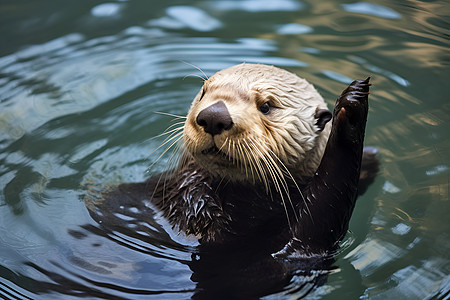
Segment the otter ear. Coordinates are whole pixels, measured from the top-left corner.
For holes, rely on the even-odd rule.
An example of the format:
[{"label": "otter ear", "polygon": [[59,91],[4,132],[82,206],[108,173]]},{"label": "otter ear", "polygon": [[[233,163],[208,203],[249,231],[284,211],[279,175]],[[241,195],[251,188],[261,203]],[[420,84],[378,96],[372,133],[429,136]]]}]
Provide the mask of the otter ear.
[{"label": "otter ear", "polygon": [[327,123],[331,120],[332,116],[331,112],[327,109],[318,109],[316,112],[314,117],[317,119],[316,123],[317,127],[318,125],[319,131],[322,131]]}]

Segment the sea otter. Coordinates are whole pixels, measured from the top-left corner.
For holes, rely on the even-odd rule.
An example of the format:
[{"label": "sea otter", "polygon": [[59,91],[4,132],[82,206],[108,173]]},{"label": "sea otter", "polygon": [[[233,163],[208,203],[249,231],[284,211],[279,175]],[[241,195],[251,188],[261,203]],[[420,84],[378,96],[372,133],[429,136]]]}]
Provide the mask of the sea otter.
[{"label": "sea otter", "polygon": [[182,136],[183,152],[177,168],[150,178],[147,182],[140,184],[123,184],[106,196],[112,203],[128,197],[150,201],[177,230],[197,237],[203,247],[254,243],[280,256],[289,257],[297,255],[323,255],[336,249],[338,243],[346,233],[357,195],[363,151],[363,145],[368,106],[369,78],[352,82],[342,93],[336,103],[333,113],[329,111],[323,99],[311,84],[292,73],[273,66],[243,63],[218,72],[204,82],[203,86],[194,100],[182,128]]},{"label": "sea otter", "polygon": [[[311,84],[294,74],[276,67],[258,64],[241,64],[218,72],[205,81],[194,101],[180,131],[175,130],[168,144],[181,140],[182,155],[176,167],[161,174],[153,175],[146,182],[122,184],[105,192],[88,205],[91,215],[99,224],[101,230],[87,226],[88,231],[108,237],[115,231],[140,240],[172,241],[154,219],[156,209],[179,232],[198,238],[199,246],[192,250],[192,261],[186,262],[192,271],[191,281],[196,282],[193,299],[254,299],[283,290],[295,278],[295,292],[305,295],[316,286],[324,283],[334,260],[334,253],[346,232],[358,193],[362,193],[373,180],[379,168],[375,150],[362,151],[368,110],[369,78],[352,82],[337,99],[333,112],[329,111],[323,99]],[[147,219],[150,226],[143,224]]]}]

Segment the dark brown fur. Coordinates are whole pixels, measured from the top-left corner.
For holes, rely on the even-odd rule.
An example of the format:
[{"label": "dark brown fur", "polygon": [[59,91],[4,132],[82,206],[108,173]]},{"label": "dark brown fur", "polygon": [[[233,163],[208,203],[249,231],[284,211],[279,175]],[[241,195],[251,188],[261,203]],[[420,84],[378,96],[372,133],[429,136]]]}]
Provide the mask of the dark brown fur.
[{"label": "dark brown fur", "polygon": [[[299,289],[306,289],[306,295],[313,287],[324,283],[339,242],[345,236],[358,193],[364,191],[373,180],[378,169],[378,163],[373,148],[363,152],[363,142],[368,109],[369,79],[354,81],[337,100],[333,114],[332,129],[321,163],[314,176],[309,178],[294,178],[301,183],[299,192],[292,179],[286,178],[292,203],[286,206],[287,216],[280,194],[274,193],[269,195],[262,184],[255,184],[225,181],[213,176],[186,153],[175,170],[151,177],[147,182],[121,185],[108,193],[91,214],[107,230],[120,230],[123,220],[115,217],[115,211],[125,214],[132,214],[127,210],[118,207],[128,206],[138,208],[138,215],[132,215],[133,219],[145,219],[145,214],[154,214],[147,204],[151,202],[173,226],[185,233],[198,236],[201,245],[194,253],[189,266],[193,272],[191,279],[197,283],[194,299],[253,299],[283,289],[296,273]],[[122,231],[133,236],[126,225]],[[143,226],[140,230],[149,230]]]},{"label": "dark brown fur", "polygon": [[[198,236],[202,245],[220,245],[247,240],[259,240],[263,236],[262,243],[269,243],[276,252],[286,246],[300,249],[306,254],[325,253],[336,248],[337,244],[345,235],[358,192],[358,182],[360,174],[365,126],[368,107],[367,98],[369,85],[367,81],[354,81],[340,96],[335,106],[332,130],[320,167],[313,178],[301,178],[300,193],[291,179],[287,178],[292,205],[286,205],[288,217],[280,195],[275,193],[268,194],[262,184],[253,184],[225,181],[215,178],[197,164],[195,160],[186,153],[176,169],[149,179],[145,184],[146,198],[150,200],[170,223],[185,234]],[[365,184],[369,184],[374,176],[367,176]],[[372,170],[378,165],[370,165]],[[374,158],[369,152],[368,157]]]}]

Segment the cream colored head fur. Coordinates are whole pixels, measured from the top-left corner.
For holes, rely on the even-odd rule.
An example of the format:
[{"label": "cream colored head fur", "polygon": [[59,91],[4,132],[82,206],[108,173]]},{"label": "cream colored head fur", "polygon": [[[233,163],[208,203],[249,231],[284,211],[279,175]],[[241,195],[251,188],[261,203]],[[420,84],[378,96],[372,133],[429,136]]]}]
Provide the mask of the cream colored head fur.
[{"label": "cream colored head fur", "polygon": [[[185,123],[183,136],[186,149],[198,163],[214,175],[240,181],[265,181],[274,177],[271,172],[287,175],[288,171],[296,179],[305,176],[312,176],[318,167],[326,145],[330,130],[330,123],[322,131],[317,125],[316,112],[327,108],[323,99],[311,84],[292,73],[272,66],[256,64],[241,64],[220,71],[207,80],[193,102]],[[205,132],[195,121],[199,112],[218,101],[224,101],[233,122],[232,128],[214,136]],[[259,108],[267,101],[271,109],[266,115]],[[205,151],[216,147],[218,151]]]}]

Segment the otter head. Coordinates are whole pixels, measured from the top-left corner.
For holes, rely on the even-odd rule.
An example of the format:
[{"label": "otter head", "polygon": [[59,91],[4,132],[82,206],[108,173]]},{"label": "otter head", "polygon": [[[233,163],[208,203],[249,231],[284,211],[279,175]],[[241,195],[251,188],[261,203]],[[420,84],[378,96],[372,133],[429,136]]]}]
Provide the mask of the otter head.
[{"label": "otter head", "polygon": [[262,182],[266,183],[289,174],[295,178],[308,177],[313,175],[319,164],[326,145],[330,129],[328,122],[331,118],[331,114],[322,98],[310,83],[287,71],[271,66],[255,64],[240,64],[218,72],[206,81],[193,102],[185,123],[183,135],[186,151],[204,168],[213,176],[239,181]]}]

